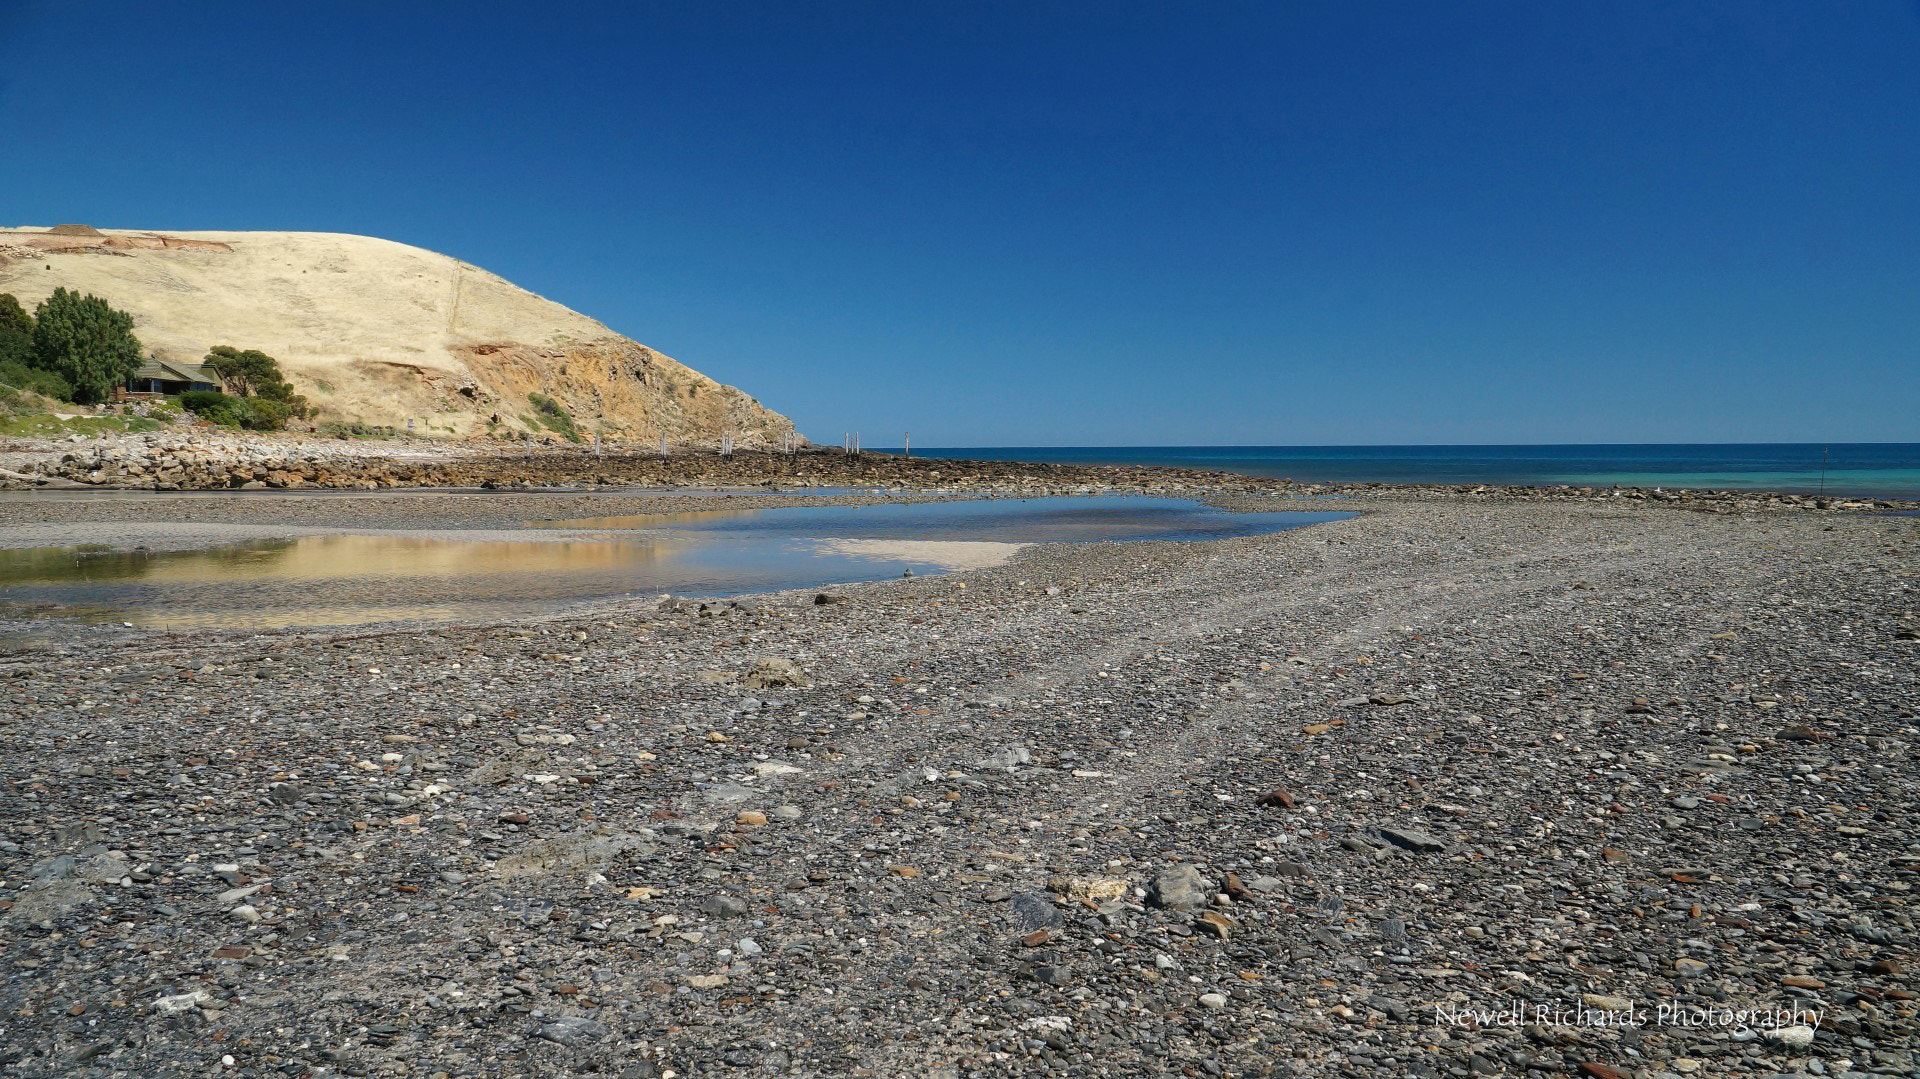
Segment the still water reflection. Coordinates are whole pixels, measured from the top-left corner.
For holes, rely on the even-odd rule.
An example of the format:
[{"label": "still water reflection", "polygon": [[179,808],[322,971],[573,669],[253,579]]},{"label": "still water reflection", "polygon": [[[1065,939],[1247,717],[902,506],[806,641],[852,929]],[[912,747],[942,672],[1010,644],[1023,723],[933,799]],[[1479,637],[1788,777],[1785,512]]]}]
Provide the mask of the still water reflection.
[{"label": "still water reflection", "polygon": [[714,596],[935,573],[1000,563],[1029,543],[1156,539],[1199,539],[1261,534],[1349,515],[1311,513],[1231,514],[1185,500],[1116,497],[1031,499],[906,505],[806,507],[536,522],[539,527],[562,531],[551,540],[422,538],[410,535],[325,535],[174,552],[39,548],[0,551],[0,617],[10,621],[45,616],[122,620],[160,628],[340,626],[382,621],[500,619],[547,614],[601,600],[662,593]]}]

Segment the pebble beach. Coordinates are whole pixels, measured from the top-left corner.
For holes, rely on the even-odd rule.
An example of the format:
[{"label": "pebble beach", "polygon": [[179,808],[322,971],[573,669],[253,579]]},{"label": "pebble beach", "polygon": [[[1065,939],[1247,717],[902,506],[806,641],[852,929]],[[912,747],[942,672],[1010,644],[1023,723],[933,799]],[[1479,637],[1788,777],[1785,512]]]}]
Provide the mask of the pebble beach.
[{"label": "pebble beach", "polygon": [[[0,657],[5,818],[0,837],[0,1065],[16,1075],[1207,1076],[1911,1075],[1915,1070],[1916,670],[1920,670],[1920,519],[1806,505],[1753,509],[1594,498],[1399,497],[1368,495],[1358,517],[1274,535],[1200,543],[1034,544],[1002,565],[940,576],[702,601],[665,597],[549,620],[315,631],[154,633],[81,625]],[[44,493],[0,503],[0,522],[137,534],[141,515],[199,527],[489,527],[665,504],[644,495],[204,496],[172,506]],[[1220,493],[1239,509],[1292,508],[1268,491]]]}]

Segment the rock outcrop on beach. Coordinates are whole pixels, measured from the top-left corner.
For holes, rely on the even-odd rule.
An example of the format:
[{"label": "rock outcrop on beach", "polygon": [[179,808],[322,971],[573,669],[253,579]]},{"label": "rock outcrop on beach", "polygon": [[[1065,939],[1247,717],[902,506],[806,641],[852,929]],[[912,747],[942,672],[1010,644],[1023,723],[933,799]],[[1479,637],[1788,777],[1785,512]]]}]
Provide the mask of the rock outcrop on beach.
[{"label": "rock outcrop on beach", "polygon": [[321,410],[321,419],[404,428],[410,419],[421,435],[551,435],[555,429],[529,399],[532,393],[555,400],[579,431],[649,441],[664,435],[675,443],[716,442],[729,434],[742,446],[779,445],[794,425],[751,398],[582,315],[458,259],[387,240],[343,234],[280,232],[142,232],[58,226],[0,230],[0,288],[30,307],[61,286],[98,295],[131,314],[145,350],[158,358],[198,363],[214,344],[259,349],[279,359],[296,388]]}]

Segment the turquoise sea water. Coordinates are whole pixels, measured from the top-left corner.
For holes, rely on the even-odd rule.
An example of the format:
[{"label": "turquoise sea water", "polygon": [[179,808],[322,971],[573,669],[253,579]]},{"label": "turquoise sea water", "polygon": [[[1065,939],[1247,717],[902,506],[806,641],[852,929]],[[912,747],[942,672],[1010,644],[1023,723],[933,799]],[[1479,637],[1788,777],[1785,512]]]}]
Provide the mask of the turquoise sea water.
[{"label": "turquoise sea water", "polygon": [[1829,444],[1699,444],[1291,447],[1287,446],[914,448],[915,456],[1088,464],[1153,465],[1213,469],[1309,482],[1463,483],[1735,489],[1804,492],[1910,499],[1920,498],[1920,443],[1837,443]]}]

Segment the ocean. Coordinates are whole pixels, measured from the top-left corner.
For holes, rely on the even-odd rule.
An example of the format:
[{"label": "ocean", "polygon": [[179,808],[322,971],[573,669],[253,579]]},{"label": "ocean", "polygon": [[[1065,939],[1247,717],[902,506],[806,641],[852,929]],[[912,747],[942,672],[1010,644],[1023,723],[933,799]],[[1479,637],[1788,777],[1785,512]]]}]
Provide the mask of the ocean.
[{"label": "ocean", "polygon": [[914,447],[914,456],[1087,464],[1154,465],[1212,469],[1307,482],[1463,483],[1732,489],[1920,499],[1920,443],[1403,446],[989,447]]}]

